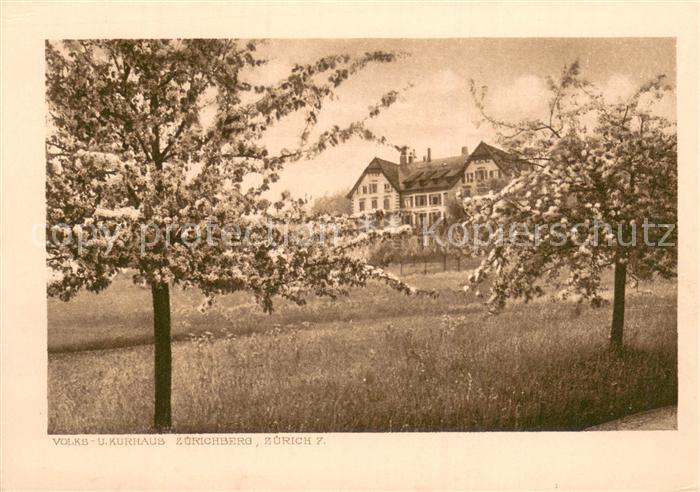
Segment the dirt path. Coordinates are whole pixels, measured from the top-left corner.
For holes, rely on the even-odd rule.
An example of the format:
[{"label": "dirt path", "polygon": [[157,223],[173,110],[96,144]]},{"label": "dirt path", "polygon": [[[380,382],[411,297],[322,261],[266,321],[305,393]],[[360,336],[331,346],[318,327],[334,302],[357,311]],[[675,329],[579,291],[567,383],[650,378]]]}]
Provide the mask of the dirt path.
[{"label": "dirt path", "polygon": [[635,430],[673,430],[677,429],[677,406],[670,406],[635,414],[616,420],[585,429],[591,431]]}]

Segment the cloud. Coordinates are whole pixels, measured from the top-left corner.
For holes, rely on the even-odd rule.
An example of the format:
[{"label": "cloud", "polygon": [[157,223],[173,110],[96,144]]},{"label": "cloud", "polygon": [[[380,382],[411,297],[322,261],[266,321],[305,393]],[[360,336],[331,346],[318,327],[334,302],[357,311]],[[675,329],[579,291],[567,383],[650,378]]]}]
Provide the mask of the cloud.
[{"label": "cloud", "polygon": [[676,121],[677,116],[676,111],[676,104],[677,104],[675,92],[673,93],[665,93],[661,99],[657,99],[649,95],[640,98],[640,105],[645,106],[650,109],[652,113],[665,118],[671,121]]},{"label": "cloud", "polygon": [[465,81],[460,77],[450,68],[436,71],[422,83],[420,89],[426,92],[430,92],[434,93],[438,89],[442,94],[459,90],[466,86]]},{"label": "cloud", "polygon": [[543,117],[546,113],[549,96],[545,82],[542,78],[532,75],[524,75],[513,80],[510,84],[493,87],[487,96],[486,109],[496,117],[511,120],[515,119]]},{"label": "cloud", "polygon": [[[639,85],[634,83],[629,76],[618,74],[613,74],[608,79],[601,89],[606,102],[613,104],[623,102],[632,96],[639,87]],[[670,120],[676,120],[676,100],[675,93],[665,93],[659,100],[651,94],[642,95],[640,99],[640,106],[648,110],[657,115],[662,116]]]},{"label": "cloud", "polygon": [[603,95],[607,102],[612,103],[618,103],[623,101],[633,95],[636,87],[629,77],[621,74],[614,74],[608,78],[608,79],[601,89]]}]

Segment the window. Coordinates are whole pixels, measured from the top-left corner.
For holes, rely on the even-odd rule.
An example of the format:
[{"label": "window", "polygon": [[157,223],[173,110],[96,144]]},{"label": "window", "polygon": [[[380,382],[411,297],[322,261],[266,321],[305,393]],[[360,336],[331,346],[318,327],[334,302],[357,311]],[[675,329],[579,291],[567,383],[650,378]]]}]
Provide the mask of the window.
[{"label": "window", "polygon": [[439,194],[431,194],[429,198],[430,198],[430,205],[433,206],[437,206],[441,205],[441,195]]},{"label": "window", "polygon": [[372,198],[371,203],[372,210],[373,209],[377,209],[378,207],[378,202],[377,198]]},{"label": "window", "polygon": [[367,194],[367,187],[368,186],[364,185],[362,187],[362,194]]},{"label": "window", "polygon": [[443,204],[447,204],[447,200],[448,194],[449,193],[445,192],[443,194]]},{"label": "window", "polygon": [[390,209],[390,201],[389,197],[385,197],[383,201],[383,208],[386,210]]},{"label": "window", "polygon": [[425,195],[419,195],[415,196],[415,206],[418,207],[423,207],[427,206],[427,196]]},{"label": "window", "polygon": [[489,178],[494,178],[494,172],[495,171],[491,170],[489,172]]},{"label": "window", "polygon": [[365,200],[363,199],[361,199],[358,201],[359,211],[364,211],[365,209]]},{"label": "window", "polygon": [[369,186],[370,193],[377,193],[377,183],[375,182],[376,183],[371,183]]},{"label": "window", "polygon": [[500,179],[502,176],[501,170],[499,168],[497,171],[497,177]]},{"label": "window", "polygon": [[385,183],[384,186],[384,192],[391,192],[391,187],[390,183]]},{"label": "window", "polygon": [[439,222],[441,218],[441,212],[437,211],[439,212],[431,212],[430,217],[430,225],[435,224]]},{"label": "window", "polygon": [[412,208],[413,206],[413,197],[411,196],[404,198],[403,202],[405,208]]}]

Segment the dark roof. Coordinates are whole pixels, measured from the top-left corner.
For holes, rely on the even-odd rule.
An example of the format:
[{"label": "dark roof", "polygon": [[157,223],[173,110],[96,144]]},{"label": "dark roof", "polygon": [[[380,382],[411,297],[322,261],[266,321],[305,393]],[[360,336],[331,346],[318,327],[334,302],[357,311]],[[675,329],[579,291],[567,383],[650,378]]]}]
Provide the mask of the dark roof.
[{"label": "dark roof", "polygon": [[375,157],[365,169],[349,192],[346,197],[350,198],[360,183],[365,173],[370,172],[376,172],[383,173],[392,186],[398,191],[400,190],[399,175],[399,165],[390,161]]},{"label": "dark roof", "polygon": [[529,166],[528,162],[493,146],[487,144],[482,141],[472,153],[469,157],[468,162],[470,162],[475,159],[484,159],[482,158],[492,159],[497,166],[506,174],[516,174],[528,168]]},{"label": "dark roof", "polygon": [[399,166],[395,163],[382,159],[375,157],[366,170],[376,170],[383,173],[391,184],[397,191],[400,189],[399,178]]},{"label": "dark roof", "polygon": [[467,159],[466,155],[436,159],[428,162],[424,161],[415,161],[411,163],[400,166],[399,171],[401,179],[401,191],[412,191],[427,190],[445,188],[451,188],[460,179],[466,165]]},{"label": "dark roof", "polygon": [[487,144],[482,141],[469,156],[463,155],[436,159],[429,161],[415,161],[411,163],[401,165],[376,157],[370,163],[346,196],[350,199],[366,172],[382,172],[397,191],[404,192],[426,191],[453,187],[461,178],[468,163],[475,159],[483,158],[492,159],[501,170],[507,174],[516,173],[526,168],[529,163],[502,150]]}]

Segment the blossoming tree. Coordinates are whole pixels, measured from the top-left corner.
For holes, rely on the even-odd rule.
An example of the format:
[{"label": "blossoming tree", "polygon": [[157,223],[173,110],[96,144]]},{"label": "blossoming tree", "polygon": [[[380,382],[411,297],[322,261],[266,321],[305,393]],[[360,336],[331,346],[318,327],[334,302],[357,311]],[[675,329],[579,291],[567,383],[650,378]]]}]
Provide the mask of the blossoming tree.
[{"label": "blossoming tree", "polygon": [[[258,54],[259,43],[230,40],[95,40],[46,43],[46,85],[49,113],[47,145],[47,263],[58,274],[48,286],[48,294],[68,300],[82,288],[97,292],[106,288],[116,273],[125,269],[134,272],[134,281],[150,287],[153,302],[155,351],[155,428],[161,432],[171,427],[170,285],[201,288],[210,303],[216,295],[242,290],[251,291],[266,311],[272,309],[272,297],[281,296],[302,304],[307,293],[336,296],[347,286],[364,284],[369,278],[380,278],[396,289],[412,292],[405,283],[347,253],[350,249],[383,234],[401,232],[401,227],[362,233],[355,218],[307,217],[299,203],[286,193],[274,204],[263,197],[283,165],[314,156],[353,137],[386,143],[364,125],[396,100],[397,91],[388,91],[363,119],[342,127],[316,128],[319,113],[341,84],[370,64],[393,62],[397,55],[376,51],[359,57],[332,55],[306,65],[295,65],[288,76],[274,84],[256,84],[246,81],[266,62]],[[267,129],[292,114],[303,115],[305,124],[293,149],[272,153],[264,143]],[[202,123],[204,107],[213,108],[213,122]],[[292,235],[305,230],[303,240],[288,240],[290,222]],[[332,224],[333,242],[323,241]]]},{"label": "blossoming tree", "polygon": [[488,278],[492,279],[488,304],[493,311],[502,308],[508,298],[531,299],[544,294],[546,287],[552,286],[562,298],[571,297],[601,305],[601,275],[614,268],[614,294],[610,341],[612,349],[621,349],[623,342],[625,287],[628,282],[657,275],[665,278],[674,276],[677,262],[677,143],[675,124],[658,115],[653,106],[665,96],[671,96],[671,90],[662,76],[642,86],[624,101],[611,103],[591,84],[580,77],[578,62],[564,69],[559,80],[547,79],[551,95],[548,114],[544,118],[510,122],[494,118],[485,107],[487,91],[472,84],[472,93],[484,119],[496,128],[501,144],[521,159],[525,171],[501,190],[483,196],[465,199],[467,223],[491,226],[491,239],[479,244],[484,258],[479,267],[471,273],[466,288],[473,288]]}]

